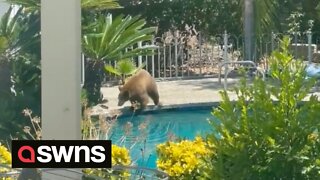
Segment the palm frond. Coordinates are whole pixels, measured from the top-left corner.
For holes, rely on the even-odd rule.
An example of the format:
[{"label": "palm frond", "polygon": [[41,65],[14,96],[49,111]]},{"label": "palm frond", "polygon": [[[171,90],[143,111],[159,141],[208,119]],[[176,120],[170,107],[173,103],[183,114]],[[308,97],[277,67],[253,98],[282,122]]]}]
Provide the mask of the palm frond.
[{"label": "palm frond", "polygon": [[15,30],[18,25],[18,18],[20,17],[22,8],[20,8],[15,12],[14,13],[13,8],[11,5],[9,8],[2,17],[0,23],[0,33],[1,35],[6,37],[8,40],[12,38],[13,38]]},{"label": "palm frond", "polygon": [[255,11],[255,25],[256,33],[259,34],[263,33],[264,32],[268,32],[268,29],[273,29],[271,28],[275,27],[276,22],[275,22],[277,19],[276,15],[276,11],[278,7],[278,3],[276,1],[270,0],[258,0],[253,2],[256,4],[254,5]]},{"label": "palm frond", "polygon": [[4,52],[8,46],[8,42],[6,38],[4,36],[0,36],[0,54]]},{"label": "palm frond", "polygon": [[41,4],[40,0],[6,0],[8,3],[18,5],[24,7],[26,11],[33,12],[31,11],[36,11],[40,10]]},{"label": "palm frond", "polygon": [[121,71],[120,73],[117,69],[110,65],[105,65],[104,68],[105,71],[116,75],[121,76]]},{"label": "palm frond", "polygon": [[[98,18],[99,20],[98,27],[95,27],[85,33],[83,37],[83,47],[84,51],[87,56],[97,60],[110,61],[115,60],[119,60],[125,58],[130,58],[135,57],[140,55],[151,54],[153,47],[149,46],[140,47],[136,47],[138,42],[149,41],[153,39],[153,34],[156,30],[156,27],[143,28],[146,23],[144,19],[140,19],[140,16],[133,16],[135,17],[121,15],[117,16],[114,20],[110,19],[111,15],[108,15],[107,18],[103,17]],[[127,50],[132,47],[135,47],[134,50]]]},{"label": "palm frond", "polygon": [[82,0],[81,3],[82,8],[85,9],[92,9],[99,10],[112,9],[123,8],[119,5],[118,0]]},{"label": "palm frond", "polygon": [[[112,9],[121,8],[121,7],[118,2],[118,0],[81,0],[81,5],[82,9],[87,10],[91,9],[100,10]],[[25,10],[30,11],[28,12],[36,11],[40,10],[41,5],[41,1],[39,0],[5,0],[9,3],[12,4],[19,5],[25,8]]]},{"label": "palm frond", "polygon": [[138,67],[136,67],[136,64],[130,59],[122,59],[118,61],[117,62],[115,69],[113,66],[109,65],[105,65],[104,69],[106,70],[104,71],[115,74],[119,76],[126,76],[134,74],[137,70],[141,69],[146,65],[144,64],[143,64]]}]

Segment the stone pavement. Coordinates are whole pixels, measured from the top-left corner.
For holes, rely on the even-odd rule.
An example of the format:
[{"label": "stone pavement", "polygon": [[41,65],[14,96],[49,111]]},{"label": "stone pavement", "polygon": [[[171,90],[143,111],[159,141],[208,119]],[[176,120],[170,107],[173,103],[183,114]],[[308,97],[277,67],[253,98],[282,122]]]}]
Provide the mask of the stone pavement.
[{"label": "stone pavement", "polygon": [[[160,97],[160,101],[164,106],[171,105],[175,105],[201,103],[219,102],[221,99],[219,93],[220,90],[223,90],[223,84],[219,84],[218,78],[205,78],[203,79],[184,80],[166,81],[158,81],[157,84]],[[103,105],[108,106],[109,110],[119,109],[131,105],[129,101],[125,103],[123,107],[118,107],[117,104],[118,100],[117,99],[119,91],[117,86],[112,86],[110,87],[103,87],[101,90],[103,97],[109,101]],[[228,79],[228,87],[230,87],[238,81],[234,79]],[[94,114],[104,111],[98,104],[93,113]],[[151,98],[148,105],[153,105]]]},{"label": "stone pavement", "polygon": [[[173,105],[182,105],[205,103],[218,102],[222,99],[219,94],[219,91],[223,90],[223,84],[218,83],[218,78],[204,78],[202,79],[183,80],[167,81],[157,81],[158,88],[160,97],[160,101],[164,106]],[[102,105],[108,106],[108,110],[98,105],[92,109],[92,115],[97,115],[102,113],[106,113],[111,110],[115,110],[130,106],[130,101],[126,102],[122,107],[118,107],[117,104],[118,101],[117,98],[119,91],[117,86],[113,86],[109,87],[102,87],[101,91],[104,97],[108,102]],[[233,86],[238,82],[238,79],[228,78],[228,89]],[[230,99],[235,99],[235,94],[229,93]],[[318,87],[313,92],[320,95]],[[148,105],[153,105],[151,98]]]}]

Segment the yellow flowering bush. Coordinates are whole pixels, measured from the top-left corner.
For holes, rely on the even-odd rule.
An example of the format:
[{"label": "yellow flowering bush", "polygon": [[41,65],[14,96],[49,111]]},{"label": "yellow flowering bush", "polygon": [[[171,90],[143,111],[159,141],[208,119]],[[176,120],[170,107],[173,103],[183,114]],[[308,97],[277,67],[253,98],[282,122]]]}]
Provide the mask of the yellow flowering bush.
[{"label": "yellow flowering bush", "polygon": [[[0,144],[0,164],[7,165],[7,166],[11,166],[12,159],[11,158],[11,154],[6,147]],[[0,173],[5,173],[10,171],[10,169],[6,168],[4,168],[0,167]],[[0,176],[0,180],[11,180],[11,178],[9,177],[3,177],[1,178]]]},{"label": "yellow flowering bush", "polygon": [[159,144],[157,147],[158,160],[157,161],[157,167],[165,172],[173,179],[177,178],[178,179],[185,178],[183,179],[194,178],[199,175],[202,163],[202,158],[203,158],[210,154],[210,151],[208,150],[206,142],[200,137],[196,137],[194,141],[187,140],[183,140],[177,143],[173,142],[167,142],[163,144]]},{"label": "yellow flowering bush", "polygon": [[[120,147],[116,145],[112,145],[112,166],[118,165],[122,165],[127,166],[131,164],[131,160],[129,152],[125,147]],[[122,178],[124,179],[129,176],[131,175],[127,172],[122,170],[120,171],[114,171],[106,169],[84,169],[83,172],[88,175],[101,177],[102,178],[106,178],[111,179],[116,178],[111,174],[115,174],[118,176],[124,177]]]},{"label": "yellow flowering bush", "polygon": [[114,145],[112,145],[112,165],[130,165],[131,161],[130,154],[129,156],[129,152],[125,147],[121,147]]}]

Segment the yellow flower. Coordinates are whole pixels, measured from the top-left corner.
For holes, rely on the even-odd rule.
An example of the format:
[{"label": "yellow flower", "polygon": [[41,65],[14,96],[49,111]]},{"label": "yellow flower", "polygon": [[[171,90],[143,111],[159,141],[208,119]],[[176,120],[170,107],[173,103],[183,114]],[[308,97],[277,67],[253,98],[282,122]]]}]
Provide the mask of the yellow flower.
[{"label": "yellow flower", "polygon": [[177,143],[169,142],[163,144],[159,144],[157,147],[158,159],[156,163],[158,168],[166,172],[169,176],[174,177],[192,176],[193,174],[197,172],[197,169],[202,160],[200,160],[211,152],[207,149],[207,145],[201,137],[196,137],[194,141],[184,140]]},{"label": "yellow flower", "polygon": [[[12,159],[11,158],[11,154],[8,150],[7,148],[0,144],[0,164],[4,164],[10,166],[11,166]],[[6,173],[10,171],[10,169],[6,168],[0,168],[0,173]],[[10,177],[1,177],[0,180],[12,180],[12,178]]]},{"label": "yellow flower", "polygon": [[0,145],[0,162],[3,164],[11,164],[11,155],[9,151],[8,151],[6,147]]},{"label": "yellow flower", "polygon": [[5,164],[11,164],[12,160],[11,159],[11,154],[6,147],[5,147],[0,144],[0,163]]},{"label": "yellow flower", "polygon": [[119,147],[115,145],[112,145],[112,165],[130,165],[131,161],[130,154],[129,156],[129,152],[126,148],[122,147]]},{"label": "yellow flower", "polygon": [[[130,165],[131,163],[131,159],[129,153],[129,152],[125,147],[121,147],[114,145],[112,145],[112,165]],[[103,169],[94,169],[88,168],[90,169],[83,169],[82,172],[88,175],[93,175],[106,179],[112,179],[117,176],[119,176],[123,179],[129,177],[130,177],[130,173],[125,170],[115,171],[109,171],[111,172],[106,171]]]}]

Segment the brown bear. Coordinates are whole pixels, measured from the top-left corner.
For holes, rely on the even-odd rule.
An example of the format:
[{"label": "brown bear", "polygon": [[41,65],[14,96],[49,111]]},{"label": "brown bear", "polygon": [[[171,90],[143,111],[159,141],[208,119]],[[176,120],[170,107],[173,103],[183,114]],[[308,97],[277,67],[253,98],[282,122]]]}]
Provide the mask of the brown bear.
[{"label": "brown bear", "polygon": [[146,107],[149,101],[149,97],[152,99],[155,105],[159,105],[159,95],[157,87],[157,85],[154,78],[147,71],[142,69],[132,76],[126,81],[124,85],[119,86],[119,90],[120,92],[118,96],[118,106],[122,106],[126,101],[130,100],[131,104],[134,105],[135,103],[139,103],[142,109]]}]

